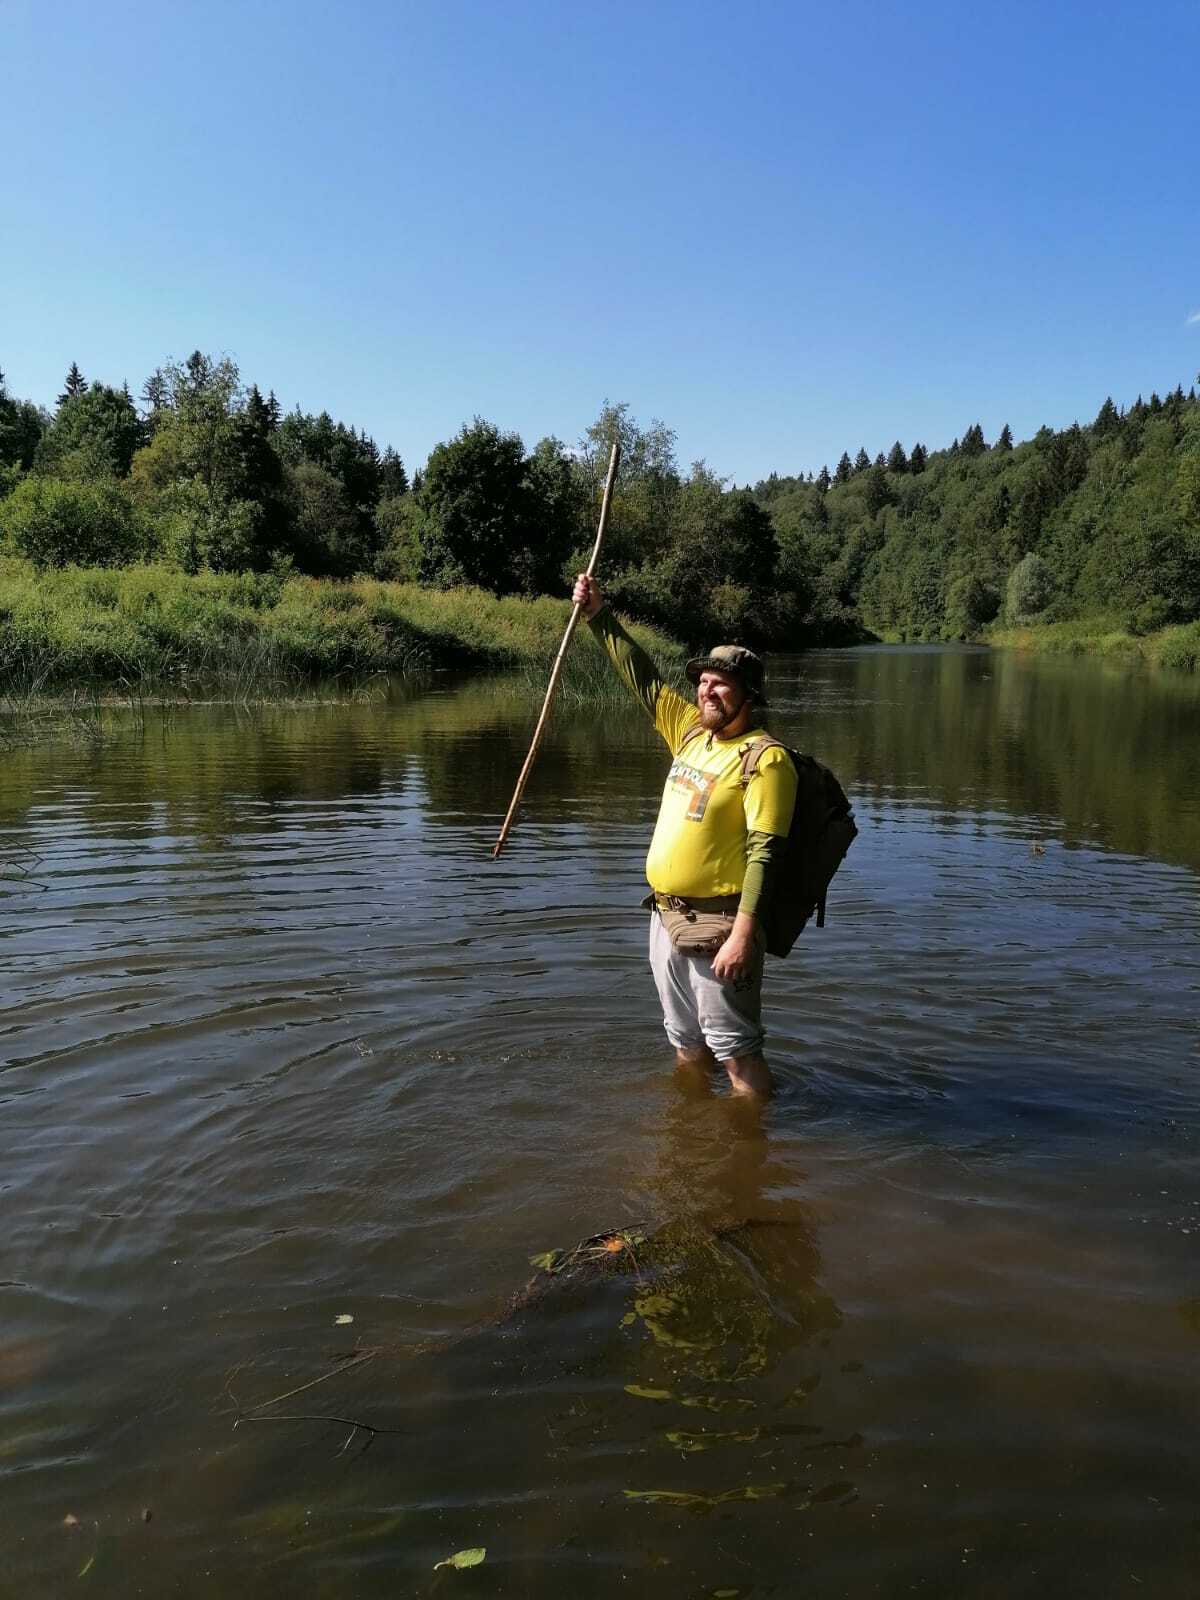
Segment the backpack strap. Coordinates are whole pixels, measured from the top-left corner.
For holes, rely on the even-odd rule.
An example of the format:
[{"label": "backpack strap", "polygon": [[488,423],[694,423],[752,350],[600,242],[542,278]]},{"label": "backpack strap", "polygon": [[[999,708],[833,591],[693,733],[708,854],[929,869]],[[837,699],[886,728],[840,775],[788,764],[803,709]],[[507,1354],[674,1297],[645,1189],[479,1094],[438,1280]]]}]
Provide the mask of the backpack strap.
[{"label": "backpack strap", "polygon": [[783,743],[768,733],[757,740],[751,742],[741,750],[741,776],[740,781],[743,787],[748,786],[750,779],[755,775],[762,755],[769,749],[775,747],[788,749]]}]

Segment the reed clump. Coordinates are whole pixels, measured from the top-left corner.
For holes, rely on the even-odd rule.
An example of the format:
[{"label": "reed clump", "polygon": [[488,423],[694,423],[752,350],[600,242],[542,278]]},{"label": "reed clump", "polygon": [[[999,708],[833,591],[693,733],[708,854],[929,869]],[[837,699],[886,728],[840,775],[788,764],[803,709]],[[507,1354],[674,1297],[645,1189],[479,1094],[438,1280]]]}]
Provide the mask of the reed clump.
[{"label": "reed clump", "polygon": [[1115,622],[1093,619],[1086,621],[1068,621],[1027,626],[989,629],[984,637],[989,645],[1058,654],[1095,656],[1128,663],[1142,662],[1175,670],[1195,672],[1200,662],[1200,622],[1192,622],[1138,635]]},{"label": "reed clump", "polygon": [[[93,686],[184,698],[220,687],[241,695],[285,693],[313,680],[361,679],[379,673],[413,674],[448,665],[500,670],[519,668],[543,676],[555,654],[569,608],[567,600],[502,598],[472,587],[442,591],[369,579],[323,581],[282,572],[190,575],[164,565],[36,570],[27,560],[0,558],[0,687],[9,700]],[[586,699],[609,693],[607,663],[595,647],[584,641],[572,653],[571,694]],[[679,645],[648,629],[638,629],[644,643],[668,665],[681,655]]]}]

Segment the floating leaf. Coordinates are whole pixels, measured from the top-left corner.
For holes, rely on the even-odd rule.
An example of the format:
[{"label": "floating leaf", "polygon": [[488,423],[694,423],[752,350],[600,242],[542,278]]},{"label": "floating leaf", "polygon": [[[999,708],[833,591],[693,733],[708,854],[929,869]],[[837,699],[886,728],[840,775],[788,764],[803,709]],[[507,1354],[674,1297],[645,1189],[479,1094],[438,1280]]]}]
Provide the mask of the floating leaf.
[{"label": "floating leaf", "polygon": [[560,1249],[553,1249],[528,1257],[530,1265],[548,1272],[552,1272],[563,1253]]},{"label": "floating leaf", "polygon": [[634,1384],[629,1384],[624,1386],[627,1393],[636,1397],[659,1401],[664,1401],[673,1398],[671,1390],[652,1388]]},{"label": "floating leaf", "polygon": [[744,1411],[754,1409],[756,1403],[748,1398],[703,1394],[682,1397],[680,1402],[684,1407],[704,1409],[713,1412],[733,1410]]},{"label": "floating leaf", "polygon": [[733,1588],[722,1588],[710,1591],[710,1595],[709,1600],[737,1600],[742,1593],[741,1589]]},{"label": "floating leaf", "polygon": [[624,1328],[630,1326],[635,1323],[637,1319],[635,1313],[631,1311],[626,1313],[621,1319],[620,1326]]},{"label": "floating leaf", "polygon": [[474,1547],[459,1551],[435,1564],[434,1570],[444,1567],[450,1567],[460,1569],[470,1568],[481,1564],[486,1556],[486,1547]]},{"label": "floating leaf", "polygon": [[626,1489],[622,1493],[627,1499],[644,1501],[648,1503],[663,1503],[696,1508],[709,1508],[715,1503],[710,1497],[693,1493],[671,1490],[646,1490],[642,1491]]},{"label": "floating leaf", "polygon": [[786,1482],[778,1482],[756,1485],[747,1485],[722,1492],[715,1497],[715,1503],[720,1504],[742,1501],[756,1501],[777,1497],[786,1492],[789,1486]]},{"label": "floating leaf", "polygon": [[761,1431],[758,1427],[744,1431],[703,1432],[674,1431],[668,1432],[665,1436],[675,1447],[686,1453],[697,1453],[711,1448],[720,1443],[734,1442],[753,1443],[758,1442]]},{"label": "floating leaf", "polygon": [[93,1566],[95,1561],[95,1552],[88,1559],[77,1575],[77,1577],[81,1579],[86,1576]]},{"label": "floating leaf", "polygon": [[347,1313],[342,1313],[335,1317],[334,1321],[337,1326],[351,1325],[354,1321],[354,1315]]}]

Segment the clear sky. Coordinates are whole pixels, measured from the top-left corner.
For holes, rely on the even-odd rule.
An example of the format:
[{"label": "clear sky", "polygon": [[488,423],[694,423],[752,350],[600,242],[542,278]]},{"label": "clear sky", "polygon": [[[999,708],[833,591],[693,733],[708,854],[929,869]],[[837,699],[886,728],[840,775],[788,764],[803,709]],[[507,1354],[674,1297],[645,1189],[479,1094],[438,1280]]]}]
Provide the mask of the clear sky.
[{"label": "clear sky", "polygon": [[0,0],[0,362],[12,393],[52,405],[72,359],[88,377],[140,387],[149,370],[196,347],[227,355],[287,408],[324,409],[399,449],[410,469],[477,413],[533,442],[550,432],[573,444],[608,396],[676,429],[679,455],[743,482],[917,439],[936,449],[978,419],[990,441],[1006,420],[1018,436],[1092,417],[1107,393],[1120,403],[1195,380],[1200,362],[1200,13],[1195,0],[876,4],[430,0]]}]

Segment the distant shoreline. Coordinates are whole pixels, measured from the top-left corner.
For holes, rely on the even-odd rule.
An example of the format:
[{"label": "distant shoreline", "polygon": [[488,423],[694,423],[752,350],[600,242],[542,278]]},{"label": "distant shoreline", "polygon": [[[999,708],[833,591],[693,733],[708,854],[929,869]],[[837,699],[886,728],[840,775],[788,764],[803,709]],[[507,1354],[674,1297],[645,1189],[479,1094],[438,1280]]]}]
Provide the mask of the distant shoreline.
[{"label": "distant shoreline", "polygon": [[1138,635],[1104,620],[1097,619],[989,629],[978,641],[992,647],[1051,654],[1084,655],[1101,657],[1131,665],[1146,664],[1175,671],[1196,672],[1200,667],[1200,622],[1192,622]]},{"label": "distant shoreline", "polygon": [[[566,598],[499,597],[478,588],[437,589],[371,579],[321,580],[287,573],[187,574],[167,566],[36,569],[27,560],[0,558],[0,712],[7,715],[80,701],[94,705],[301,702],[369,695],[371,682],[388,676],[415,679],[438,669],[527,674],[531,697],[540,694],[571,610]],[[985,629],[972,641],[994,648],[1089,656],[1194,673],[1200,662],[1200,621],[1136,635],[1108,619]],[[569,701],[594,704],[620,699],[622,692],[601,651],[582,637],[568,654],[562,692]],[[632,624],[633,631],[670,676],[681,676],[685,647],[659,630]]]}]

